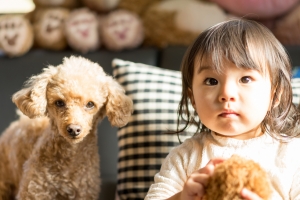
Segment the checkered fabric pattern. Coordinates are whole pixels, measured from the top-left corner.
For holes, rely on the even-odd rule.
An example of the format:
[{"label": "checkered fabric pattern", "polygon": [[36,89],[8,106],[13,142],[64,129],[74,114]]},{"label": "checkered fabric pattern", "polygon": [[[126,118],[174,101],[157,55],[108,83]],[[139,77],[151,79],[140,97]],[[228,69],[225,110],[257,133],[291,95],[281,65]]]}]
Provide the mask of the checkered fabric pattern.
[{"label": "checkered fabric pattern", "polygon": [[[115,59],[113,61],[113,73],[116,80],[124,87],[126,94],[133,99],[134,107],[134,111],[128,124],[124,127],[118,130],[118,145],[119,149],[118,162],[118,177],[117,192],[120,200],[143,200],[150,186],[154,181],[154,175],[159,171],[162,162],[172,148],[180,143],[176,134],[169,132],[176,130],[177,124],[177,111],[179,102],[181,98],[181,75],[179,71],[173,71],[152,66]],[[191,132],[179,137],[182,141],[191,135]]]},{"label": "checkered fabric pattern", "polygon": [[293,96],[293,102],[294,104],[299,105],[300,101],[300,78],[293,78],[291,82],[292,86]]}]

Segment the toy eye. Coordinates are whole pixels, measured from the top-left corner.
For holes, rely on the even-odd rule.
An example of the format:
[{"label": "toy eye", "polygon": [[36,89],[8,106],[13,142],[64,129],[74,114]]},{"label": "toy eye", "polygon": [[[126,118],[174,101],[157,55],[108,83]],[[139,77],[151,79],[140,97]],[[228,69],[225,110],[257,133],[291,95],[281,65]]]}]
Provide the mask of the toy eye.
[{"label": "toy eye", "polygon": [[58,107],[64,107],[65,105],[64,101],[60,100],[59,100],[55,102],[55,105]]},{"label": "toy eye", "polygon": [[89,101],[91,102],[89,102],[86,104],[86,108],[89,108],[90,109],[94,107],[95,106],[93,102]]}]

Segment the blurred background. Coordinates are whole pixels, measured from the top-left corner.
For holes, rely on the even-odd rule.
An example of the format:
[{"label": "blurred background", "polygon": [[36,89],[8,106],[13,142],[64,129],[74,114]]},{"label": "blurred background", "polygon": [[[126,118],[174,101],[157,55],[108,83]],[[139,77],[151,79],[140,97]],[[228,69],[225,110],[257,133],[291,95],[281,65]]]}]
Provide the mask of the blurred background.
[{"label": "blurred background", "polygon": [[[37,48],[58,51],[69,49],[82,53],[94,52],[100,49],[115,51],[134,49],[141,47],[153,47],[161,49],[171,46],[181,46],[186,47],[204,30],[220,22],[234,18],[243,18],[255,20],[269,28],[282,44],[288,46],[300,46],[300,0],[254,0],[248,1],[230,0],[108,0],[0,0],[0,25],[4,25],[0,32],[0,50],[4,56],[16,57],[26,54],[29,50]],[[15,37],[20,29],[23,37]],[[24,23],[21,30],[19,25]]]},{"label": "blurred background", "polygon": [[34,10],[35,6],[32,0],[0,0],[0,14],[17,13],[26,13],[30,12]]}]

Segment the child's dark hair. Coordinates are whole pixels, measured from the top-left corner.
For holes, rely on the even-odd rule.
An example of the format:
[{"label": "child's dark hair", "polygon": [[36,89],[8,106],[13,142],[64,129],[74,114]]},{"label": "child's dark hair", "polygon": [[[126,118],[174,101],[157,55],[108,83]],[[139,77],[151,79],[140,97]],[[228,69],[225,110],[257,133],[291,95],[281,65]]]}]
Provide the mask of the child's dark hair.
[{"label": "child's dark hair", "polygon": [[[179,106],[178,115],[178,122],[177,133],[184,131],[191,125],[196,125],[197,132],[209,130],[202,123],[191,107],[191,101],[188,93],[192,91],[192,87],[194,68],[195,63],[201,63],[202,58],[211,58],[215,70],[219,72],[225,67],[222,63],[224,58],[230,61],[240,68],[252,69],[257,70],[263,74],[270,76],[272,90],[274,94],[270,111],[266,115],[262,123],[262,129],[267,131],[273,137],[277,139],[288,139],[298,134],[295,130],[298,123],[298,113],[294,107],[292,100],[291,73],[291,65],[287,54],[284,48],[271,32],[265,27],[254,21],[242,19],[235,19],[220,23],[212,27],[201,33],[192,45],[188,49],[185,54],[181,67],[182,79],[182,97]],[[274,106],[279,98],[281,103],[277,106]],[[180,122],[184,121],[183,128],[180,128]]]}]

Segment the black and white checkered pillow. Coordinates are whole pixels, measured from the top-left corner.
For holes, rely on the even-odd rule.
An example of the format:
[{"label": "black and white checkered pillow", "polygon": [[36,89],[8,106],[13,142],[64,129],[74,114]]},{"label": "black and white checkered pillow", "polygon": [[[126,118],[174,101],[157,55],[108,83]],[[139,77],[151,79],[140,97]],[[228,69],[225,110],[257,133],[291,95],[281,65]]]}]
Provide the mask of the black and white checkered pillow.
[{"label": "black and white checkered pillow", "polygon": [[[152,66],[115,59],[113,61],[113,73],[117,81],[124,87],[126,94],[133,99],[134,107],[134,112],[127,126],[123,127],[118,130],[118,145],[119,149],[118,162],[118,179],[117,192],[120,200],[140,199],[143,200],[150,186],[154,180],[154,176],[159,170],[162,162],[172,148],[179,144],[178,135],[169,132],[176,130],[177,122],[177,111],[179,102],[181,98],[181,75],[179,71],[173,71]],[[179,139],[183,140],[191,134],[186,134]]]},{"label": "black and white checkered pillow", "polygon": [[291,82],[292,86],[293,94],[293,103],[297,105],[299,105],[300,101],[300,78],[293,78]]}]

